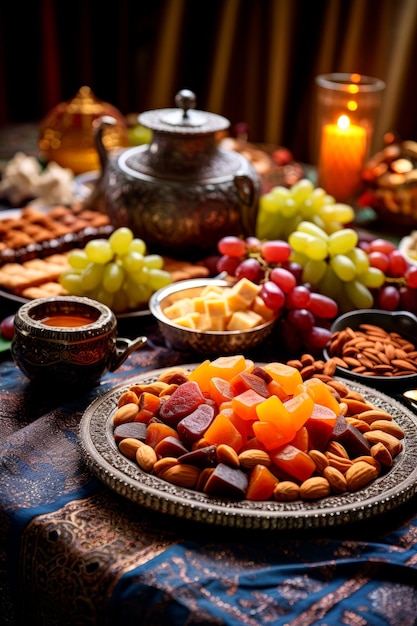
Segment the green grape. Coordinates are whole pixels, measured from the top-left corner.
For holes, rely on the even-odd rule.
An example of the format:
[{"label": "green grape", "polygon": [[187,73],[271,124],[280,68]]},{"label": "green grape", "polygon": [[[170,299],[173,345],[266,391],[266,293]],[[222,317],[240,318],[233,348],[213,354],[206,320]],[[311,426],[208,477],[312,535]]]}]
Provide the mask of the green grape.
[{"label": "green grape", "polygon": [[129,246],[129,251],[132,252],[137,252],[143,255],[145,255],[147,250],[146,243],[140,238],[134,238],[131,242]]},{"label": "green grape", "polygon": [[334,198],[332,203],[325,202],[321,208],[319,209],[319,213],[323,220],[326,222],[336,221],[344,225],[353,222],[355,215],[354,209],[349,205],[341,203],[335,203]]},{"label": "green grape", "polygon": [[306,263],[303,265],[302,278],[303,283],[309,283],[312,285],[317,285],[323,277],[326,271],[327,266],[327,262],[324,260],[316,260],[308,259]]},{"label": "green grape", "polygon": [[369,267],[369,258],[366,252],[360,248],[355,247],[350,251],[345,254],[351,259],[355,266],[358,275],[366,272]]},{"label": "green grape", "polygon": [[94,263],[105,264],[112,260],[113,256],[113,251],[108,240],[104,239],[92,239],[86,244],[85,249],[86,254],[89,260]]},{"label": "green grape", "polygon": [[102,279],[104,271],[105,265],[98,263],[91,263],[81,272],[81,283],[84,291],[90,291],[96,289],[102,283]]},{"label": "green grape", "polygon": [[133,239],[133,232],[129,228],[125,227],[121,227],[112,232],[108,240],[112,250],[114,254],[124,255],[129,251],[129,247]]},{"label": "green grape", "polygon": [[342,254],[337,254],[332,257],[330,261],[330,265],[337,277],[341,280],[345,282],[352,281],[356,276],[356,269],[354,264],[351,259],[346,256]]},{"label": "green grape", "polygon": [[[328,226],[322,219],[318,213],[314,213],[311,218],[312,223],[319,227],[321,229],[328,234]],[[340,224],[339,227],[340,229]]]},{"label": "green grape", "polygon": [[260,196],[256,227],[256,236],[260,239],[280,239],[282,235],[282,230],[280,220],[280,216],[277,209],[277,204],[272,191]]},{"label": "green grape", "polygon": [[298,209],[303,220],[307,220],[311,221],[316,214],[316,210],[311,197],[308,197],[301,202],[298,206]]},{"label": "green grape", "polygon": [[294,199],[292,198],[287,198],[284,202],[280,208],[280,214],[285,218],[292,218],[296,215],[298,211],[298,207]]},{"label": "green grape", "polygon": [[330,264],[328,264],[326,268],[325,272],[322,278],[319,282],[317,286],[320,293],[328,296],[334,299],[340,306],[342,302],[345,295],[343,289],[343,284],[342,282],[335,273]]},{"label": "green grape", "polygon": [[115,313],[121,313],[126,312],[129,308],[129,302],[127,294],[123,288],[113,294],[113,301],[112,308]]},{"label": "green grape", "polygon": [[130,274],[129,274],[128,278],[136,284],[146,284],[148,281],[149,271],[150,271],[148,267],[143,266],[140,271]]},{"label": "green grape", "polygon": [[81,281],[81,273],[70,269],[69,270],[65,270],[60,274],[59,279],[60,284],[72,295],[80,296],[84,296],[84,290]]},{"label": "green grape", "polygon": [[68,254],[67,258],[69,263],[72,268],[77,269],[84,269],[90,262],[85,251],[80,249],[72,249]]},{"label": "green grape", "polygon": [[288,242],[295,251],[303,253],[309,258],[316,260],[321,260],[327,258],[327,244],[322,239],[297,230],[289,234]]},{"label": "green grape", "polygon": [[290,188],[292,196],[298,204],[299,203],[303,202],[306,198],[310,197],[314,189],[314,184],[308,179],[305,178],[298,181]]},{"label": "green grape", "polygon": [[344,228],[340,230],[331,234],[328,239],[328,253],[332,256],[339,254],[345,254],[351,250],[357,245],[358,241],[358,235],[356,231],[350,228]]},{"label": "green grape", "polygon": [[143,262],[145,267],[149,269],[162,269],[164,263],[163,259],[160,255],[154,254],[149,254],[145,256],[144,257]]},{"label": "green grape", "polygon": [[142,269],[144,261],[143,254],[134,250],[133,250],[122,256],[121,260],[123,267],[128,274],[134,274],[138,272]]},{"label": "green grape", "polygon": [[111,262],[104,267],[104,271],[102,277],[102,285],[104,289],[108,292],[113,294],[120,290],[122,286],[125,277],[125,273],[122,266],[115,262]]},{"label": "green grape", "polygon": [[309,221],[302,221],[298,226],[297,230],[306,233],[323,240],[327,243],[329,239],[329,237],[325,231],[315,224]]},{"label": "green grape", "polygon": [[362,283],[357,280],[353,280],[345,283],[344,287],[347,296],[356,309],[363,309],[372,308],[373,304],[373,297],[371,293],[367,287]]},{"label": "green grape", "polygon": [[154,291],[156,291],[161,288],[166,286],[172,282],[171,275],[167,272],[161,269],[151,268],[148,275],[148,281],[147,285]]},{"label": "green grape", "polygon": [[357,277],[359,281],[369,288],[372,289],[381,287],[385,282],[385,274],[378,268],[372,267],[370,266],[365,272],[361,272]]},{"label": "green grape", "polygon": [[147,285],[143,283],[140,284],[135,282],[128,278],[124,283],[123,288],[127,296],[129,304],[129,308],[134,308],[138,306],[142,305],[148,302],[150,297],[152,294],[152,289]]},{"label": "green grape", "polygon": [[109,292],[102,286],[98,289],[96,299],[110,308],[113,308],[114,294]]},{"label": "green grape", "polygon": [[273,199],[274,205],[282,206],[288,199],[292,199],[291,190],[286,187],[279,185],[277,185],[270,190],[271,199]]},{"label": "green grape", "polygon": [[290,261],[294,262],[298,264],[303,267],[306,265],[309,260],[309,258],[302,252],[298,252],[294,250],[293,249],[290,255]]}]

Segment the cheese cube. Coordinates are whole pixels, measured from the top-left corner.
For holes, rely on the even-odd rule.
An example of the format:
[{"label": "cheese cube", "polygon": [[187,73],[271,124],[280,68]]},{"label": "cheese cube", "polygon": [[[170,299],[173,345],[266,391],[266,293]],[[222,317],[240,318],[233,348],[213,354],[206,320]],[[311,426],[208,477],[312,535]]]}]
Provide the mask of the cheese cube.
[{"label": "cheese cube", "polygon": [[244,311],[240,311],[233,313],[229,322],[226,328],[228,330],[247,330],[253,328],[262,324],[265,320],[259,315],[253,311],[250,310],[245,312]]},{"label": "cheese cube", "polygon": [[272,319],[275,315],[274,311],[268,307],[266,305],[263,299],[258,295],[255,299],[252,304],[252,310],[262,316],[266,320]]},{"label": "cheese cube", "polygon": [[233,294],[237,294],[245,301],[247,306],[250,306],[255,298],[259,293],[261,289],[261,286],[256,284],[245,278],[242,278],[233,286],[231,290]]},{"label": "cheese cube", "polygon": [[207,285],[207,286],[203,288],[200,294],[200,296],[204,298],[211,297],[218,297],[218,296],[223,294],[224,290],[224,288],[216,285]]},{"label": "cheese cube", "polygon": [[166,307],[163,312],[165,316],[172,320],[179,317],[182,317],[190,313],[194,312],[194,306],[193,302],[191,298],[184,298]]},{"label": "cheese cube", "polygon": [[226,300],[223,298],[211,299],[205,300],[205,311],[207,315],[211,318],[223,317],[228,316],[229,312]]},{"label": "cheese cube", "polygon": [[198,313],[190,313],[180,317],[176,318],[172,321],[176,324],[190,329],[196,329],[198,321],[199,315]]}]

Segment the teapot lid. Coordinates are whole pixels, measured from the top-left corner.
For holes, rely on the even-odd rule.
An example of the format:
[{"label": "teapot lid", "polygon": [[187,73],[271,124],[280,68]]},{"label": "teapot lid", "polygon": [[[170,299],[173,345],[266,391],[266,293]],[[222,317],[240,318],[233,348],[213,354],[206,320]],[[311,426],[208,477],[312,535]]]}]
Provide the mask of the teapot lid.
[{"label": "teapot lid", "polygon": [[143,112],[138,118],[139,123],[148,128],[154,131],[176,134],[192,135],[213,134],[228,128],[230,124],[229,120],[219,115],[203,111],[195,110],[196,100],[195,94],[191,90],[183,89],[176,94],[175,102],[179,108],[174,109],[160,109]]}]

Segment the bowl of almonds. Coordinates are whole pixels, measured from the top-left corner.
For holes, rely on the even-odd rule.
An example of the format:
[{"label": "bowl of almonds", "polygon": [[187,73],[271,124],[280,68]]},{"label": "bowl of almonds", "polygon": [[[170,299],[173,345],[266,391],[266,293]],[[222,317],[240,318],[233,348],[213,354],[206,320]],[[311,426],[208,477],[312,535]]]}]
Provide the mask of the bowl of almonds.
[{"label": "bowl of almonds", "polygon": [[385,391],[401,392],[417,386],[417,317],[409,311],[387,311],[375,309],[365,309],[346,313],[337,318],[331,328],[332,333],[331,338],[324,351],[325,359],[333,362],[339,375]]}]

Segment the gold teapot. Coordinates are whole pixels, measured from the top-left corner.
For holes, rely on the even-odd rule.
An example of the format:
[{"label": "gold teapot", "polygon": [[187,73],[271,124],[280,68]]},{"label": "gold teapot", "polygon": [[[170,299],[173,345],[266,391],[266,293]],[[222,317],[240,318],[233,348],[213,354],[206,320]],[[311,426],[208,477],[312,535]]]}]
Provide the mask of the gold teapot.
[{"label": "gold teapot", "polygon": [[76,175],[87,172],[99,170],[100,165],[94,135],[93,122],[104,115],[111,115],[116,123],[103,134],[103,142],[108,150],[119,147],[125,148],[129,145],[127,127],[124,117],[120,111],[112,105],[97,98],[88,86],[82,86],[73,99],[66,102],[61,102],[50,111],[41,122],[40,129],[39,148],[46,161],[54,161],[62,167],[71,169]]}]

